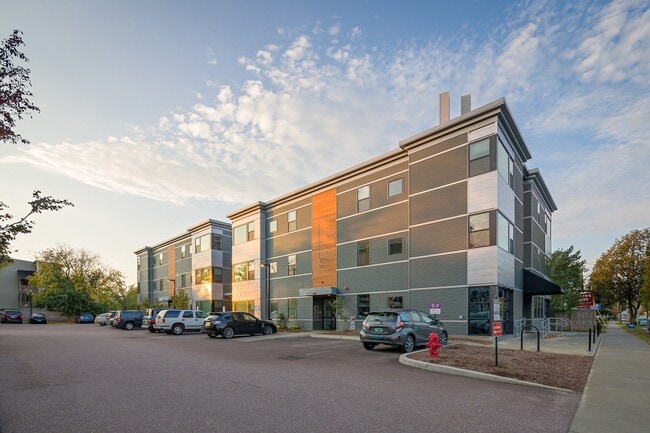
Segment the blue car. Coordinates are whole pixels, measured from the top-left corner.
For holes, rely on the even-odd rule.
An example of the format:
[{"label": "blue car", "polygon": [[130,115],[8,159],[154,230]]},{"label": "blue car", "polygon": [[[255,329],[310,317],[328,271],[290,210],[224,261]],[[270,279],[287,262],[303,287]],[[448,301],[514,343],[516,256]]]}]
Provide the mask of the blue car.
[{"label": "blue car", "polygon": [[82,313],[75,316],[75,323],[80,323],[78,324],[87,323],[94,323],[94,316],[90,313]]}]

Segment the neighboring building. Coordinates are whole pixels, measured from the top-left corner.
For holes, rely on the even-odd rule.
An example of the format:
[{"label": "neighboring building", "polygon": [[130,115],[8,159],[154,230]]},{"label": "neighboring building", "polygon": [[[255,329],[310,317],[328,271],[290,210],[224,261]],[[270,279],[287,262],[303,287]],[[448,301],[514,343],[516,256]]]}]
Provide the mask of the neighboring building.
[{"label": "neighboring building", "polygon": [[441,94],[440,125],[401,141],[398,149],[274,199],[253,204],[229,214],[233,229],[233,272],[232,301],[235,308],[267,317],[283,312],[293,324],[309,329],[333,329],[336,325],[330,302],[337,297],[344,298],[344,317],[354,316],[357,327],[371,308],[417,307],[426,310],[436,308],[452,334],[489,334],[495,315],[502,320],[504,333],[512,333],[524,318],[537,319],[547,317],[550,295],[561,290],[546,277],[546,260],[551,252],[551,214],[557,208],[539,172],[524,165],[532,157],[503,98],[471,111],[469,94],[461,99],[461,116],[449,120],[449,94]]},{"label": "neighboring building", "polygon": [[28,285],[27,278],[37,271],[37,266],[35,262],[17,259],[14,259],[14,261],[6,266],[0,267],[0,310],[8,309],[29,308],[30,306],[31,296],[36,290]]},{"label": "neighboring building", "polygon": [[146,301],[151,305],[168,305],[178,290],[183,290],[188,294],[191,308],[206,311],[220,311],[231,308],[231,255],[232,237],[230,224],[210,219],[186,229],[187,231],[167,240],[150,247],[144,247],[136,251],[137,261],[138,303]]}]

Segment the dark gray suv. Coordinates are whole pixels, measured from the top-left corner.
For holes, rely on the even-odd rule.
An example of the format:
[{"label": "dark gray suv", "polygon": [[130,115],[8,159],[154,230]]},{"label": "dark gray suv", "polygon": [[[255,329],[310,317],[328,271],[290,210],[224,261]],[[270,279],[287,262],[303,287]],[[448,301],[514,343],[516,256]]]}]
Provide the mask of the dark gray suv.
[{"label": "dark gray suv", "polygon": [[399,347],[404,352],[411,352],[418,346],[425,345],[433,331],[438,334],[440,343],[446,346],[448,339],[448,334],[443,323],[423,311],[416,309],[408,308],[406,309],[390,309],[371,311],[364,321],[360,333],[360,339],[365,349],[372,350],[377,344],[384,344]]}]

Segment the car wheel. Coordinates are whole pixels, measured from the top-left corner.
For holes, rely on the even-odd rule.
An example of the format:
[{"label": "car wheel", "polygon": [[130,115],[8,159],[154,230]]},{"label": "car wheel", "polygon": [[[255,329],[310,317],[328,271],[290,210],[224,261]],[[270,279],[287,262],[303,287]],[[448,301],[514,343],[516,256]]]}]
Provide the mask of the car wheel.
[{"label": "car wheel", "polygon": [[132,330],[134,328],[134,324],[131,322],[126,322],[124,326],[126,330]]},{"label": "car wheel", "polygon": [[262,334],[267,336],[273,334],[273,329],[269,326],[263,327]]},{"label": "car wheel", "polygon": [[372,343],[365,342],[364,341],[363,346],[366,350],[373,350],[375,348],[376,344]]},{"label": "car wheel", "polygon": [[448,341],[448,336],[446,332],[442,332],[439,336],[439,343],[444,346],[447,345]]},{"label": "car wheel", "polygon": [[154,328],[149,327],[149,329],[148,327],[149,332],[154,333],[159,332]]},{"label": "car wheel", "polygon": [[180,335],[183,333],[184,329],[183,325],[179,324],[175,324],[171,329],[172,334],[175,335]]},{"label": "car wheel", "polygon": [[407,353],[409,353],[413,351],[415,347],[415,341],[413,336],[411,335],[407,335],[404,340],[404,342],[401,348],[402,352]]},{"label": "car wheel", "polygon": [[223,338],[227,339],[231,339],[234,335],[234,331],[233,328],[229,327],[227,327],[223,329],[222,334]]}]

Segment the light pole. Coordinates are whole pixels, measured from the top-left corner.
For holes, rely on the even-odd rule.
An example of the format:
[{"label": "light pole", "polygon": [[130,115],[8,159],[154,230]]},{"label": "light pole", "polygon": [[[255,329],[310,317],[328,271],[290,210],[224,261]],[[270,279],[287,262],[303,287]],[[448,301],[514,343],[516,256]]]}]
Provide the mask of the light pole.
[{"label": "light pole", "polygon": [[266,313],[265,317],[267,320],[271,320],[270,309],[270,263],[260,263],[260,268],[265,270],[265,303]]}]

